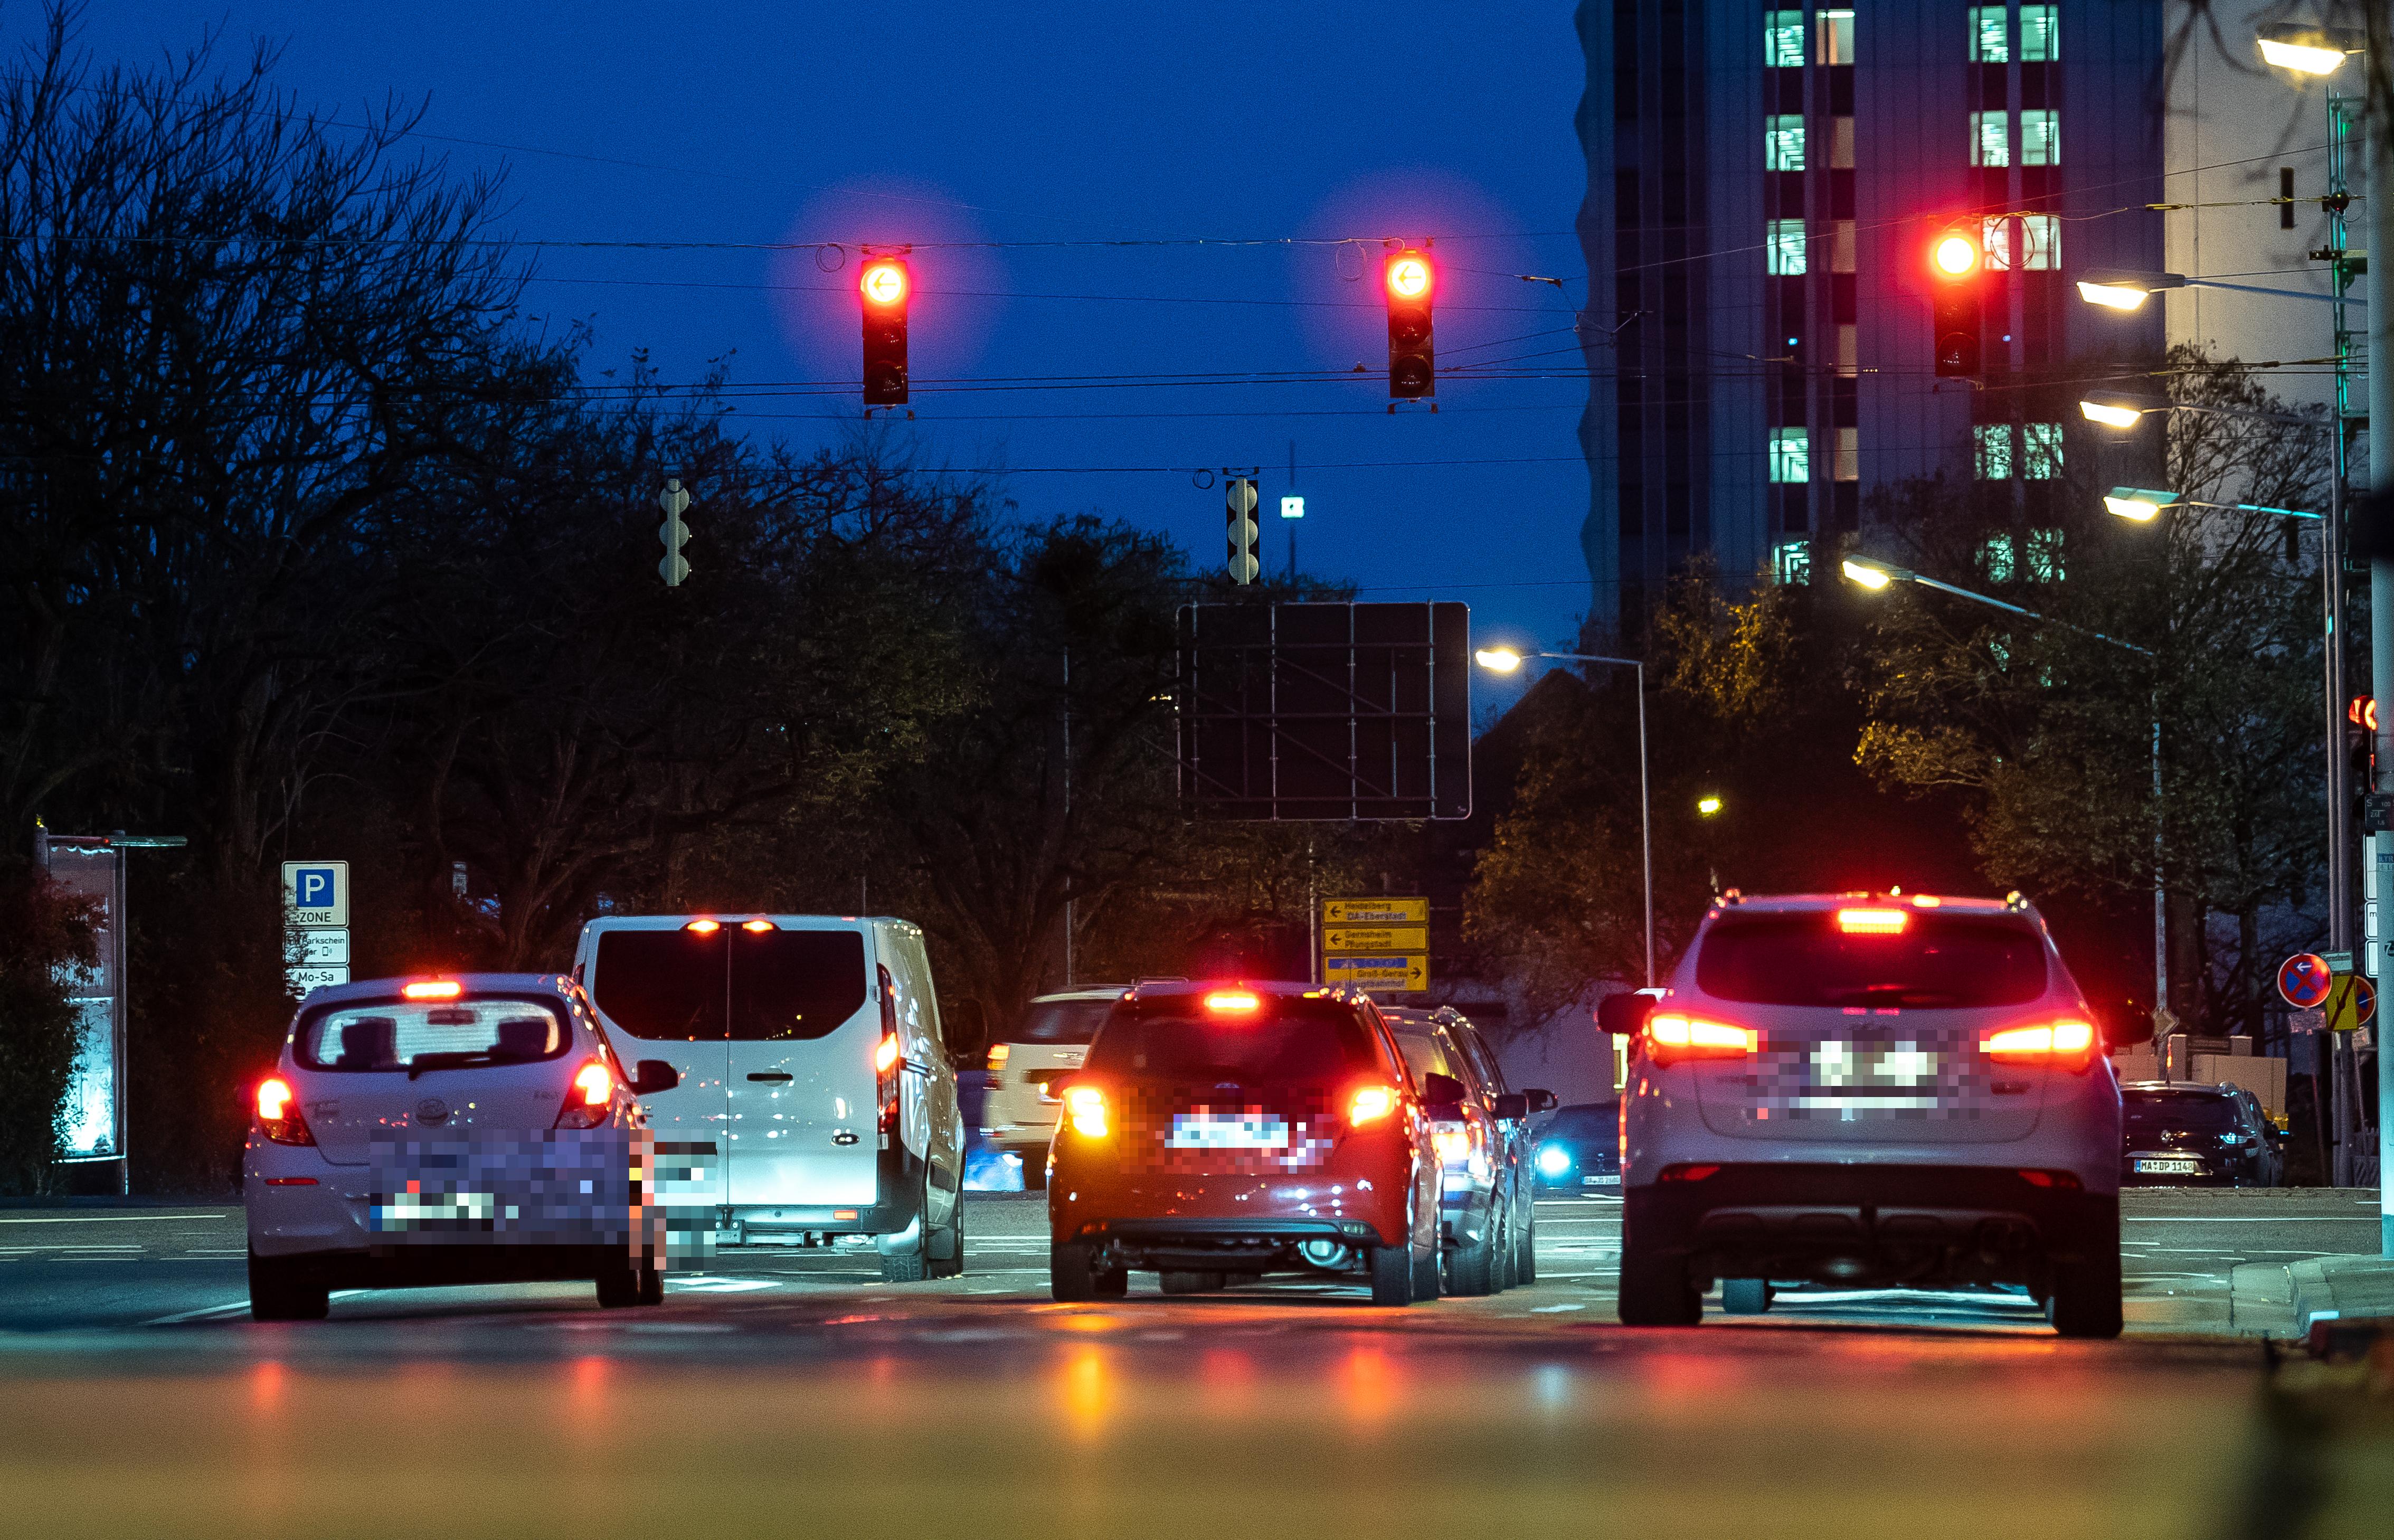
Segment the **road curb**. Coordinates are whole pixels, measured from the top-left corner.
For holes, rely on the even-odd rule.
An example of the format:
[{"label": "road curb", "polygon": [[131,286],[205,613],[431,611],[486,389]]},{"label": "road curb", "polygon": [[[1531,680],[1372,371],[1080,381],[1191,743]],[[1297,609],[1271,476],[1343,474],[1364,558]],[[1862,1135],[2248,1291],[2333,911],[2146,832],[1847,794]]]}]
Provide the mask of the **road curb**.
[{"label": "road curb", "polygon": [[2231,1270],[2231,1322],[2238,1332],[2290,1338],[2307,1337],[2315,1323],[2346,1319],[2394,1317],[2394,1259],[2366,1254],[2316,1257],[2287,1265],[2247,1264]]}]

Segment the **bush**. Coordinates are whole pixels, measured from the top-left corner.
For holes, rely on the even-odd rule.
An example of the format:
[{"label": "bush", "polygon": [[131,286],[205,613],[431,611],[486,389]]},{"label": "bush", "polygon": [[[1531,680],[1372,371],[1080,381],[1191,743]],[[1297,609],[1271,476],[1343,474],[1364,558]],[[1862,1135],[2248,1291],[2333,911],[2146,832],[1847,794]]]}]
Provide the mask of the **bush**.
[{"label": "bush", "polygon": [[77,1048],[78,1017],[69,999],[69,968],[96,961],[95,917],[88,905],[61,892],[35,864],[21,859],[0,865],[0,1194],[44,1192],[52,1183],[62,1128],[65,1097]]}]

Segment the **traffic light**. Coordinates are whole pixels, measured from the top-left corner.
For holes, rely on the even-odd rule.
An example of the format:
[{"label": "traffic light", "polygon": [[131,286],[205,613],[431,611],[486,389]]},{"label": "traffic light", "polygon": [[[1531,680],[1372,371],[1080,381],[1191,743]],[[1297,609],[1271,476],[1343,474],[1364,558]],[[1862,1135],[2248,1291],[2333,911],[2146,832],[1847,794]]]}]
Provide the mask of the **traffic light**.
[{"label": "traffic light", "polygon": [[1254,478],[1235,477],[1225,479],[1229,572],[1237,585],[1251,585],[1259,573],[1260,564],[1257,550],[1259,530],[1255,516],[1258,504],[1256,483]]},{"label": "traffic light", "polygon": [[668,479],[656,502],[666,517],[658,531],[666,554],[659,564],[659,571],[667,586],[678,586],[690,573],[689,562],[679,554],[690,535],[681,517],[691,499],[677,479]]},{"label": "traffic light", "polygon": [[1388,386],[1391,399],[1417,399],[1434,395],[1434,357],[1433,304],[1436,278],[1434,266],[1424,252],[1408,248],[1388,258],[1385,268],[1389,344]]},{"label": "traffic light", "polygon": [[2358,809],[2361,799],[2376,790],[2375,749],[2377,733],[2377,709],[2373,696],[2356,696],[2348,703],[2345,736],[2348,773],[2346,789]]},{"label": "traffic light", "polygon": [[1972,377],[1980,373],[1983,296],[1985,283],[1983,248],[1973,232],[1951,228],[1935,236],[1929,248],[1935,375],[1941,377]]},{"label": "traffic light", "polygon": [[899,405],[908,402],[908,307],[911,300],[911,274],[905,260],[883,256],[867,260],[862,271],[859,284],[862,313],[862,400],[867,406]]}]

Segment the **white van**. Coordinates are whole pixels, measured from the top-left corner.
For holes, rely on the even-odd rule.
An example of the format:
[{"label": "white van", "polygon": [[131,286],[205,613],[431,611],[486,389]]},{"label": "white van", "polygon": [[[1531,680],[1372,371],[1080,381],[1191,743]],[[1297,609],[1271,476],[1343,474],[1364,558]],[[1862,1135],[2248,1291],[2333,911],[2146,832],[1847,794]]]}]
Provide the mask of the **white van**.
[{"label": "white van", "polygon": [[680,1074],[677,1088],[644,1099],[657,1147],[661,1200],[678,1215],[712,1210],[715,1236],[735,1244],[766,1237],[834,1244],[842,1237],[872,1237],[887,1281],[951,1276],[962,1270],[964,1129],[921,929],[905,920],[786,915],[686,915],[598,918],[583,928],[574,968],[607,1029],[627,1040],[626,1057],[664,1060]]}]

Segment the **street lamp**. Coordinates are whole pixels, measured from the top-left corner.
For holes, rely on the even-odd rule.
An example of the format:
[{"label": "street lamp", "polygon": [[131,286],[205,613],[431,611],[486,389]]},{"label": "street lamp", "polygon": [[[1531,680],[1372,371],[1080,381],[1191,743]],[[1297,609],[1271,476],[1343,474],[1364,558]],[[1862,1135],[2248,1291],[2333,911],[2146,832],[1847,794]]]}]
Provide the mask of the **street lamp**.
[{"label": "street lamp", "polygon": [[2139,309],[2152,293],[2191,287],[2238,292],[2331,304],[2352,304],[2356,302],[2335,296],[2248,285],[2175,273],[2125,270],[2097,269],[2085,270],[2076,283],[2083,300],[2120,311]]},{"label": "street lamp", "polygon": [[2266,63],[2308,74],[2322,76],[2338,72],[2348,56],[2366,52],[2366,35],[2359,31],[2292,24],[2275,24],[2259,28],[2256,37],[2260,52]]},{"label": "street lamp", "polygon": [[1480,665],[1499,674],[1511,674],[1519,668],[1525,657],[1628,666],[1637,671],[1638,721],[1641,809],[1641,850],[1643,869],[1644,906],[1645,983],[1650,990],[1655,983],[1655,926],[1651,857],[1650,773],[1644,698],[1642,661],[1583,653],[1541,652],[1525,654],[1512,647],[1499,646],[1477,651],[1474,657]]},{"label": "street lamp", "polygon": [[[1880,591],[1894,582],[1909,582],[2044,624],[2059,625],[2150,659],[2153,654],[2150,649],[1946,583],[1870,557],[1856,555],[1844,559],[1844,575],[1865,588]],[[2162,864],[2163,850],[2161,738],[2157,682],[2154,690],[2151,739],[2151,779],[2154,802],[2154,881],[2153,891],[2157,1033],[2160,1014],[2167,1009],[2166,915]]]},{"label": "street lamp", "polygon": [[1717,815],[1722,810],[1723,801],[1718,796],[1708,796],[1699,798],[1696,807],[1699,815],[1705,818],[1710,818]]}]

